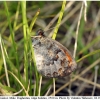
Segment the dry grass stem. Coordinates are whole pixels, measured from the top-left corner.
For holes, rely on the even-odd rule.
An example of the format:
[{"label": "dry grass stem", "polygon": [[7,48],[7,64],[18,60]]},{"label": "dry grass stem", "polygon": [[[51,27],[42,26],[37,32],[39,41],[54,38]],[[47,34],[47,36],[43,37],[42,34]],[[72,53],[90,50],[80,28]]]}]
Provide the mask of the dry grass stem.
[{"label": "dry grass stem", "polygon": [[39,87],[39,92],[38,96],[40,96],[41,88],[42,80],[42,76],[40,74],[40,78]]},{"label": "dry grass stem", "polygon": [[95,68],[95,72],[94,79],[94,85],[92,93],[92,95],[93,97],[95,92],[97,81],[98,71],[99,67],[98,64]]},{"label": "dry grass stem", "polygon": [[1,34],[0,36],[0,43],[2,55],[3,59],[5,72],[7,83],[8,87],[10,87],[10,84],[8,74],[7,68],[6,61],[4,53],[4,49],[2,43]]},{"label": "dry grass stem", "polygon": [[82,17],[83,6],[83,2],[82,5],[80,12],[79,18],[76,31],[76,36],[75,40],[74,51],[73,56],[75,59],[77,47],[78,35],[79,28],[80,24],[80,21]]},{"label": "dry grass stem", "polygon": [[51,85],[45,95],[46,96],[48,96],[52,86]]}]

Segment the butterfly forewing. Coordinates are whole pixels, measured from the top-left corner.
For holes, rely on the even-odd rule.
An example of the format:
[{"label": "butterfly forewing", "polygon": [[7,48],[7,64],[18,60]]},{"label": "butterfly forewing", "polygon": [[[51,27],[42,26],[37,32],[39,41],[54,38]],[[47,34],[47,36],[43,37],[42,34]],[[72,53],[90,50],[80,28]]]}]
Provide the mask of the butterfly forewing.
[{"label": "butterfly forewing", "polygon": [[75,70],[77,65],[75,61],[71,55],[71,53],[61,44],[55,40],[53,40],[50,38],[40,35],[38,36],[33,36],[32,39],[32,44],[34,48],[35,59],[36,61],[37,69],[39,72],[41,74],[46,77],[64,77],[68,75],[73,71]]}]

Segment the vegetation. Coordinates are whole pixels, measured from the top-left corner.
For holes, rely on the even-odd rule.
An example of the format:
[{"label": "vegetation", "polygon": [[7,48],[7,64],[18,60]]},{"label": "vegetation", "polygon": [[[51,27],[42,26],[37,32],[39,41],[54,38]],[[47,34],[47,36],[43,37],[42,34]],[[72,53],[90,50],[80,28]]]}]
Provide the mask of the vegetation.
[{"label": "vegetation", "polygon": [[[48,96],[54,95],[59,96],[99,96],[100,90],[100,80],[99,82],[100,76],[100,33],[100,2],[98,1],[93,2],[89,1],[87,2],[63,1],[27,1],[21,1],[17,2],[17,1],[12,2],[12,1],[7,2],[0,1],[0,57],[0,95],[6,95],[29,96],[39,96],[37,95],[43,96],[47,95]],[[34,51],[32,47],[31,36],[36,35],[36,31],[41,28],[45,31],[45,35],[52,38],[57,40],[67,48],[69,49],[75,59],[77,63],[77,67],[76,71],[69,76],[63,78],[55,79],[48,79],[42,76],[37,72],[34,55]]]}]

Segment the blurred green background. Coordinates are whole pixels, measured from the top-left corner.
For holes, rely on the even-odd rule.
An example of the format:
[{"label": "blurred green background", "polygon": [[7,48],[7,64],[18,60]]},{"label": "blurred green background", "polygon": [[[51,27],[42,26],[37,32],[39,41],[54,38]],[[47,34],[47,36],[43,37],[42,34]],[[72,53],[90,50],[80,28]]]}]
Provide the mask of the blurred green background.
[{"label": "blurred green background", "polygon": [[[52,79],[48,79],[44,77],[42,78],[41,89],[39,87],[40,75],[37,71],[36,68],[33,55],[32,56],[32,51],[30,37],[34,35],[36,35],[37,30],[41,28],[45,31],[45,35],[48,37],[52,37],[53,33],[59,17],[59,14],[61,11],[62,6],[63,2],[61,1],[28,1],[24,2],[10,1],[6,2],[4,1],[0,1],[0,95],[16,95],[18,96],[23,95],[21,96],[28,95],[33,96],[39,94],[39,89],[40,89],[40,96],[49,95],[47,96],[52,95],[53,91],[53,87],[52,85],[53,81]],[[86,15],[87,21],[84,21],[84,17],[85,13],[84,12],[85,8],[84,3],[80,1],[74,2],[76,1],[66,1],[65,10],[57,33],[56,40],[58,41],[71,51],[72,55],[74,51],[74,47],[76,39],[76,35],[77,25],[79,21],[79,17],[81,8],[83,3],[83,5],[82,16],[80,22],[78,33],[77,45],[77,49],[75,59],[77,61],[77,65],[78,65],[76,70],[72,75],[62,78],[56,79],[56,96],[67,96],[71,95],[76,96],[100,96],[100,2],[98,1],[88,1],[87,4],[86,11]]]}]

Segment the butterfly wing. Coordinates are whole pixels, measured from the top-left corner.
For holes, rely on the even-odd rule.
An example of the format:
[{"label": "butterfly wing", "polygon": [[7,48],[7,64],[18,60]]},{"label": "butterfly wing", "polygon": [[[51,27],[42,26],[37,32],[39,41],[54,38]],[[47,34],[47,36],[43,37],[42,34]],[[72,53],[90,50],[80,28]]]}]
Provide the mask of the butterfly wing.
[{"label": "butterfly wing", "polygon": [[68,75],[73,71],[76,69],[76,63],[75,61],[68,50],[61,44],[55,40],[53,40],[50,38],[39,36],[34,36],[32,39],[32,43],[34,47],[34,52],[36,61],[37,69],[39,72],[40,73],[44,76],[47,77],[63,77]]}]

